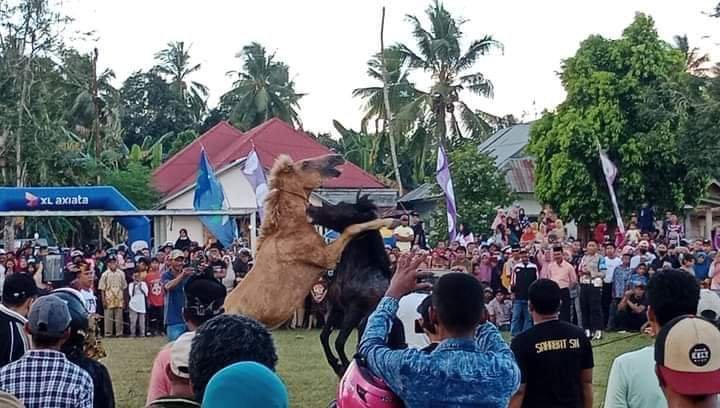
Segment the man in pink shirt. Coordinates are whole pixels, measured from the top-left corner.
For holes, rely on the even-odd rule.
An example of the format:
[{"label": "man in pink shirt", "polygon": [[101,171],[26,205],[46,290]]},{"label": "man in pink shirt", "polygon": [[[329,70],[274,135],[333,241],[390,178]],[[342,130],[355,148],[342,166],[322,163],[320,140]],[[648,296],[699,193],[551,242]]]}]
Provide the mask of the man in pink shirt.
[{"label": "man in pink shirt", "polygon": [[[227,291],[222,284],[212,279],[201,276],[189,278],[185,288],[185,305],[183,309],[183,316],[189,331],[195,331],[200,325],[223,312],[223,305]],[[170,343],[158,352],[151,371],[146,403],[149,404],[161,397],[172,395],[173,391],[172,381],[168,374],[168,368],[171,363],[171,348],[174,343]]]},{"label": "man in pink shirt", "polygon": [[561,302],[559,319],[570,323],[570,288],[577,286],[577,276],[574,267],[564,259],[563,249],[560,245],[553,248],[553,262],[549,264],[548,268],[543,268],[548,271],[548,276],[545,277],[552,280],[557,283],[561,290]]}]

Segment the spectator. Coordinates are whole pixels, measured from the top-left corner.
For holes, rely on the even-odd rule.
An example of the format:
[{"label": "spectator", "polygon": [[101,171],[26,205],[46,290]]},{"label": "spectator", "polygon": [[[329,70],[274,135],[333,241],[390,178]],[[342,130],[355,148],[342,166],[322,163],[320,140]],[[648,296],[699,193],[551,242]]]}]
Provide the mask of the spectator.
[{"label": "spectator", "polygon": [[516,264],[520,262],[519,246],[514,246],[510,247],[506,247],[503,251],[504,255],[504,262],[502,267],[501,282],[502,286],[507,290],[510,291],[511,287],[511,280],[512,272]]},{"label": "spectator", "polygon": [[696,276],[694,269],[695,260],[691,253],[685,252],[680,253],[680,263],[681,265],[680,269],[690,274],[694,277]]},{"label": "spectator", "polygon": [[496,325],[501,332],[506,332],[510,330],[510,327],[513,303],[507,297],[506,292],[502,289],[495,291],[495,296],[487,306],[489,317],[491,322]]},{"label": "spectator", "polygon": [[235,275],[235,286],[241,282],[250,270],[252,266],[252,259],[250,250],[246,248],[241,248],[238,253],[233,264],[233,268]]},{"label": "spectator", "polygon": [[449,273],[439,278],[433,290],[430,317],[439,335],[440,344],[430,353],[412,349],[392,350],[386,340],[393,319],[398,307],[398,300],[404,295],[427,284],[417,284],[418,268],[424,257],[407,254],[402,257],[385,295],[369,319],[359,347],[359,353],[366,358],[368,368],[386,384],[408,407],[425,406],[431,401],[437,406],[506,406],[519,383],[519,371],[509,348],[493,325],[484,321],[483,286],[472,276],[459,273]]},{"label": "spectator", "polygon": [[427,243],[426,233],[424,229],[423,222],[419,215],[419,213],[414,210],[411,214],[411,219],[413,232],[414,236],[414,245],[420,249],[424,249],[424,250],[428,248]]},{"label": "spectator", "polygon": [[149,292],[146,282],[142,279],[140,270],[133,272],[133,282],[130,283],[128,287],[129,302],[128,302],[130,326],[130,335],[134,337],[144,337],[146,334],[146,303],[149,293]]},{"label": "spectator", "polygon": [[26,274],[11,274],[4,280],[2,302],[0,306],[0,368],[20,358],[31,347],[24,328],[30,308],[37,295],[38,290],[32,277]]},{"label": "spectator", "polygon": [[720,403],[718,396],[720,392],[720,332],[717,327],[706,320],[690,315],[675,318],[662,327],[655,341],[655,351],[656,373],[663,393],[670,407],[717,407]]},{"label": "spectator", "polygon": [[511,282],[511,291],[513,298],[513,304],[511,326],[511,335],[514,337],[532,327],[532,320],[528,306],[528,293],[530,285],[538,279],[539,271],[536,265],[530,262],[527,250],[523,249],[519,250],[520,258],[520,262],[516,264],[512,271]]},{"label": "spectator", "polygon": [[451,265],[451,270],[459,271],[465,273],[470,273],[472,270],[472,266],[470,261],[467,257],[467,252],[465,247],[459,246],[455,251],[455,257]]},{"label": "spectator", "polygon": [[69,337],[71,318],[67,304],[56,295],[48,295],[38,299],[31,307],[25,329],[31,335],[33,347],[21,358],[0,369],[0,389],[15,396],[23,402],[27,408],[59,407],[76,408],[93,408],[93,384],[90,375],[78,366],[70,362],[60,350]]},{"label": "spectator", "polygon": [[617,306],[618,312],[616,318],[616,323],[619,328],[624,331],[639,331],[642,326],[647,320],[646,314],[647,302],[645,294],[645,284],[640,282],[631,289],[626,291]]},{"label": "spectator", "polygon": [[559,315],[559,319],[570,323],[571,317],[571,305],[570,288],[574,288],[577,284],[577,276],[575,270],[571,264],[564,259],[564,252],[562,246],[553,246],[553,262],[548,266],[549,275],[545,277],[550,279],[557,283],[561,290],[561,302]]},{"label": "spectator", "polygon": [[647,271],[648,267],[644,264],[640,264],[630,276],[628,279],[627,289],[631,289],[640,284],[647,286],[649,279]]},{"label": "spectator", "polygon": [[634,269],[640,264],[644,264],[648,266],[654,261],[656,257],[653,253],[649,252],[649,245],[648,241],[642,240],[638,245],[637,249],[638,253],[631,258],[630,266]]},{"label": "spectator", "polygon": [[425,347],[429,344],[428,336],[425,335],[422,330],[418,331],[416,323],[421,318],[420,307],[429,296],[425,293],[411,293],[399,299],[399,307],[396,316],[402,323],[405,341],[407,347],[421,349]]},{"label": "spectator", "polygon": [[200,407],[194,398],[189,378],[189,358],[192,341],[196,332],[192,331],[184,333],[180,336],[168,347],[169,351],[169,362],[165,367],[165,371],[169,384],[169,393],[165,396],[156,398],[146,404],[148,408],[171,408]]},{"label": "spectator", "polygon": [[[633,352],[626,353],[616,358],[612,365],[609,377],[605,400],[605,408],[627,407],[644,408],[660,408],[667,407],[667,403],[660,388],[655,374],[654,347],[650,346]],[[675,318],[684,315],[696,313],[699,296],[699,288],[694,278],[685,272],[674,269],[657,271],[649,283],[647,290],[648,307],[647,312],[650,329],[653,333],[659,333],[661,328]]]},{"label": "spectator", "polygon": [[417,307],[417,311],[420,316],[416,323],[416,327],[415,331],[422,331],[426,337],[428,342],[421,350],[428,353],[432,352],[440,343],[441,339],[437,331],[437,327],[433,322],[430,316],[430,308],[432,304],[432,297],[428,295],[423,300]]},{"label": "spectator", "polygon": [[409,218],[407,214],[404,214],[400,217],[401,225],[397,226],[393,231],[393,236],[395,240],[397,248],[402,252],[406,252],[410,250],[414,239],[414,234],[413,230],[409,225]]},{"label": "spectator", "polygon": [[189,277],[195,272],[193,268],[185,265],[185,257],[183,251],[175,249],[171,252],[170,259],[170,269],[165,271],[161,276],[161,281],[165,294],[165,319],[166,331],[169,341],[173,341],[187,330],[183,317],[182,311],[185,298],[184,293],[184,287]]},{"label": "spectator", "polygon": [[69,338],[62,345],[61,350],[69,361],[77,365],[89,374],[93,383],[93,408],[115,408],[113,385],[107,368],[101,363],[91,358],[86,355],[86,347],[93,337],[89,330],[91,321],[90,316],[80,293],[76,290],[69,288],[60,288],[51,293],[67,303],[71,318]]},{"label": "spectator", "polygon": [[638,217],[639,225],[641,232],[646,233],[655,233],[655,226],[654,228],[655,221],[655,216],[653,208],[647,203],[643,203],[642,206],[638,212]]},{"label": "spectator", "polygon": [[[194,333],[201,324],[222,313],[224,300],[227,292],[223,286],[215,281],[202,277],[192,277],[188,280],[185,290],[184,307],[182,311],[183,318],[190,333]],[[171,348],[173,343],[170,343],[158,352],[152,367],[148,389],[147,404],[164,396],[174,395],[172,388],[173,380],[168,373],[171,360]]]},{"label": "spectator", "polygon": [[[223,408],[231,406],[239,408],[252,408],[256,407],[271,408],[285,408],[289,406],[288,394],[285,386],[282,381],[274,372],[263,365],[255,362],[239,362],[224,368],[212,377],[208,384],[202,404],[204,408]],[[242,392],[242,398],[238,399],[238,392]]]},{"label": "spectator", "polygon": [[597,242],[590,240],[586,246],[586,253],[583,257],[579,266],[580,296],[582,323],[586,336],[595,339],[601,339],[602,335],[602,316],[603,316],[601,299],[604,274],[606,269],[602,257],[597,253],[598,249]]},{"label": "spectator", "polygon": [[603,280],[602,295],[602,300],[603,324],[604,327],[608,327],[610,312],[610,307],[613,297],[613,279],[616,268],[622,264],[622,258],[617,256],[615,244],[611,243],[606,243],[605,246],[604,262],[606,270]]},{"label": "spectator", "polygon": [[242,315],[221,315],[207,322],[198,329],[192,344],[189,363],[189,369],[191,382],[196,401],[203,401],[206,386],[212,377],[222,369],[235,363],[249,361],[260,363],[273,371],[277,362],[277,356],[271,335],[267,329],[254,320]]},{"label": "spectator", "polygon": [[510,408],[531,407],[578,407],[591,408],[593,397],[592,386],[593,354],[591,344],[581,329],[567,322],[558,320],[561,297],[559,285],[548,279],[540,279],[532,284],[529,289],[530,308],[535,326],[514,338],[511,345],[521,371],[521,386],[510,402]]},{"label": "spectator", "polygon": [[614,330],[617,329],[617,323],[616,321],[619,303],[623,298],[628,287],[632,270],[629,265],[630,263],[631,253],[625,252],[621,256],[622,264],[614,269],[611,293],[612,300],[608,310],[609,316],[608,325],[608,329]]},{"label": "spectator", "polygon": [[152,258],[147,276],[145,278],[145,282],[148,288],[147,305],[148,331],[153,335],[162,335],[164,332],[164,290],[161,282],[160,265],[158,258]]},{"label": "spectator", "polygon": [[700,250],[695,252],[694,256],[694,260],[693,271],[697,280],[701,282],[708,278],[710,263],[710,259],[707,254],[704,250]]},{"label": "spectator", "polygon": [[628,229],[625,234],[625,244],[633,246],[637,245],[640,239],[641,232],[636,223],[631,222]]},{"label": "spectator", "polygon": [[670,214],[670,221],[667,227],[667,240],[669,245],[680,246],[680,241],[684,239],[685,235],[684,226],[680,224],[678,218],[675,214]]},{"label": "spectator", "polygon": [[182,227],[179,231],[179,235],[178,238],[175,243],[174,248],[175,249],[183,251],[191,247],[191,242],[192,242],[190,238],[186,229]]},{"label": "spectator", "polygon": [[89,314],[94,315],[97,313],[97,298],[93,290],[93,288],[95,281],[95,275],[93,271],[86,262],[81,266],[71,287],[78,291]]},{"label": "spectator", "polygon": [[123,335],[123,320],[124,292],[127,287],[127,283],[125,275],[118,267],[117,258],[113,255],[109,255],[107,261],[107,269],[101,276],[98,287],[102,294],[103,305],[104,309],[104,329],[106,338],[113,336],[113,326],[114,324],[116,338]]}]

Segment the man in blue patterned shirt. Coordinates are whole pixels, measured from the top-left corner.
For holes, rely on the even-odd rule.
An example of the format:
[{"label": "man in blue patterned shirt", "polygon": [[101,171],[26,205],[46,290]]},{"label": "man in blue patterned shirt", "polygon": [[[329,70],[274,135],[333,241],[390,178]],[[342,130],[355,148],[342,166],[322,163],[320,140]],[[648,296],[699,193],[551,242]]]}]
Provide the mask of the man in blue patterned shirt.
[{"label": "man in blue patterned shirt", "polygon": [[417,268],[424,259],[423,255],[403,254],[398,263],[398,267],[385,294],[375,311],[370,317],[359,347],[360,354],[365,357],[368,366],[374,374],[381,378],[404,402],[408,408],[421,407],[507,407],[510,398],[519,386],[520,372],[510,348],[503,340],[495,326],[484,321],[483,289],[481,284],[469,274],[453,273],[442,276],[434,286],[430,311],[430,318],[441,341],[437,348],[430,353],[413,349],[391,350],[385,342],[401,297],[413,290],[429,286],[417,282]]},{"label": "man in blue patterned shirt", "polygon": [[22,401],[26,408],[93,408],[93,383],[89,374],[81,368],[66,359],[60,348],[70,335],[69,327],[71,318],[67,304],[56,295],[48,295],[38,299],[31,307],[25,329],[31,335],[33,348],[18,360],[7,365],[0,370],[0,390],[10,393]]}]

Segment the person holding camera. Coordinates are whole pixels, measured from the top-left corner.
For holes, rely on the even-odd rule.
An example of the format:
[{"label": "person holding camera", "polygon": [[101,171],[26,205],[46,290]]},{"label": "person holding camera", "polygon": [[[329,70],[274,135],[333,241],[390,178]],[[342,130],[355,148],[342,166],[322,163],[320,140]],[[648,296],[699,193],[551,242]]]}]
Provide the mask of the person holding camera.
[{"label": "person holding camera", "polygon": [[428,405],[505,407],[518,387],[520,373],[512,353],[495,326],[485,320],[486,316],[482,284],[471,275],[462,273],[448,273],[439,278],[433,288],[428,316],[437,335],[438,346],[430,353],[414,349],[393,350],[386,341],[401,297],[415,290],[426,289],[431,285],[418,280],[418,268],[425,259],[425,254],[406,253],[399,258],[398,267],[383,298],[369,318],[365,332],[359,345],[359,354],[364,357],[371,372],[382,380],[409,408]]},{"label": "person holding camera", "polygon": [[170,269],[165,271],[161,276],[161,282],[165,290],[165,319],[166,331],[169,341],[173,341],[187,330],[182,313],[185,295],[184,288],[188,278],[196,272],[194,268],[185,264],[185,256],[183,251],[175,249],[170,253]]}]

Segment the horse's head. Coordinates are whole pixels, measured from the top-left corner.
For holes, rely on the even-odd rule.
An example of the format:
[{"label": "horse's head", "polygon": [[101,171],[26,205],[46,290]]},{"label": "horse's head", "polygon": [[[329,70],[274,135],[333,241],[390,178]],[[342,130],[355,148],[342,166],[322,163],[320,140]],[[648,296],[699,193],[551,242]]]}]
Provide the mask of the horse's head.
[{"label": "horse's head", "polygon": [[301,190],[307,193],[321,186],[323,181],[327,178],[339,177],[341,173],[336,167],[346,162],[341,155],[333,154],[329,154],[323,156],[296,161],[293,161],[288,155],[280,155],[276,160],[270,172],[270,188],[276,188],[283,189],[299,193]]},{"label": "horse's head", "polygon": [[356,203],[341,202],[337,204],[331,204],[323,203],[322,206],[309,206],[307,209],[307,214],[310,219],[312,224],[318,225],[338,231],[342,231],[348,226],[373,220],[377,218],[377,206],[365,195],[358,198]]}]

